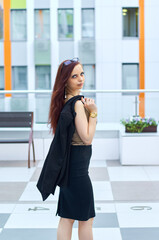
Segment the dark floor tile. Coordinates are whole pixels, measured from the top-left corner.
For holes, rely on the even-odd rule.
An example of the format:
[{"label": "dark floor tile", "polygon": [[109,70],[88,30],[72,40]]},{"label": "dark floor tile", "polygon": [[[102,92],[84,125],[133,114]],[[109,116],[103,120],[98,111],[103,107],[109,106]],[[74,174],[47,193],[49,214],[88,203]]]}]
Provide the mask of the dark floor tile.
[{"label": "dark floor tile", "polygon": [[47,240],[56,240],[57,238],[57,229],[3,229],[0,235],[0,240]]},{"label": "dark floor tile", "polygon": [[[118,219],[116,213],[96,213],[96,217],[95,215],[93,223],[93,228],[114,228],[119,227]],[[78,223],[77,219],[74,223],[73,227],[76,228],[78,228]]]},{"label": "dark floor tile", "polygon": [[[28,167],[28,161],[26,160],[14,160],[16,161],[12,160],[0,160],[0,167]],[[34,163],[31,159],[30,166],[33,167],[38,166],[38,165],[40,161],[38,160]]]},{"label": "dark floor tile", "polygon": [[159,240],[159,228],[121,228],[120,230],[121,232],[122,240]]},{"label": "dark floor tile", "polygon": [[107,167],[115,167],[118,166],[116,167],[122,166],[120,162],[120,160],[106,160]]},{"label": "dark floor tile", "polygon": [[3,228],[7,221],[10,215],[11,214],[1,213],[0,214],[0,228]]},{"label": "dark floor tile", "polygon": [[94,219],[93,228],[115,228],[119,227],[119,224],[118,219],[116,213],[96,213],[96,215]]},{"label": "dark floor tile", "polygon": [[7,202],[18,201],[24,190],[27,184],[27,182],[0,182],[0,202],[3,201]]},{"label": "dark floor tile", "polygon": [[109,181],[109,177],[108,172],[106,166],[105,168],[101,167],[95,168],[97,167],[90,167],[89,170],[89,174],[92,181]]},{"label": "dark floor tile", "polygon": [[138,181],[128,182],[120,181],[122,182],[113,181],[111,184],[113,196],[115,201],[121,200],[134,201],[132,200],[139,201],[154,201],[159,200],[159,181],[150,182],[146,181]]},{"label": "dark floor tile", "polygon": [[30,181],[36,181],[37,182],[39,178],[40,174],[42,170],[42,168],[38,168],[40,167],[36,168],[36,171],[35,169],[34,173],[31,178]]}]

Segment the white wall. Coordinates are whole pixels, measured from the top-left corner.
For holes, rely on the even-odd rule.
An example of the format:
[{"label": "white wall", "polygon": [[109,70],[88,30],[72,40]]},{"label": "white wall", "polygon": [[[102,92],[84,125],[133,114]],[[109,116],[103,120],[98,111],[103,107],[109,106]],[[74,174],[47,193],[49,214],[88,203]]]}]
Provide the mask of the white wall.
[{"label": "white wall", "polygon": [[[122,7],[138,7],[138,1],[130,0],[126,1],[122,0],[121,1],[117,0],[113,1],[95,0],[96,22],[96,73],[97,89],[122,89],[122,63],[139,63],[139,42],[138,38],[134,39],[122,39]],[[135,106],[133,105],[134,97],[130,97],[124,96],[123,98],[121,94],[111,94],[102,94],[97,96],[97,100],[98,108],[100,115],[100,121],[108,122],[112,122],[119,121],[123,116],[128,114],[133,115]]]},{"label": "white wall", "polygon": [[[101,138],[97,138],[99,139],[94,139],[92,143],[92,160],[115,160],[119,159],[119,139],[117,138],[106,138],[108,139]],[[0,160],[27,160],[28,158],[28,144],[0,144]],[[36,160],[43,160],[45,159],[49,149],[52,139],[48,138],[50,139],[34,139],[35,151],[35,156]],[[31,160],[33,159],[32,148],[31,146]]]},{"label": "white wall", "polygon": [[[159,89],[159,37],[159,28],[157,27],[159,22],[159,2],[158,0],[154,0],[150,1],[149,0],[145,0],[145,88],[150,89]],[[146,110],[148,115],[156,118],[157,120],[159,117],[159,96],[158,92],[153,94],[147,94],[146,103]]]}]

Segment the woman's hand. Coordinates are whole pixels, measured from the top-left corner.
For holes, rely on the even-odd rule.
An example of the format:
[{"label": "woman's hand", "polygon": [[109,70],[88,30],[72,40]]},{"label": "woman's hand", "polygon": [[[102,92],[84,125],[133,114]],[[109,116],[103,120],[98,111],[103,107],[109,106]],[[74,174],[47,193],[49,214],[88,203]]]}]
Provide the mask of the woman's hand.
[{"label": "woman's hand", "polygon": [[[97,112],[97,107],[94,101],[94,99],[90,98],[86,98],[81,97],[81,101],[83,102],[85,107],[87,108],[89,112]],[[85,99],[85,102],[84,100]]]}]

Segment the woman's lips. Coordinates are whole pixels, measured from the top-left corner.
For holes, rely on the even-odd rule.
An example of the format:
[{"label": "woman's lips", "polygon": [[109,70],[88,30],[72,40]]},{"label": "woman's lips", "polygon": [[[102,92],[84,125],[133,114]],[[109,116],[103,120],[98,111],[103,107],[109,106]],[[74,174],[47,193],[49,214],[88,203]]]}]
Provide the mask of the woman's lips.
[{"label": "woman's lips", "polygon": [[82,83],[80,84],[78,84],[78,86],[82,86],[84,84]]}]

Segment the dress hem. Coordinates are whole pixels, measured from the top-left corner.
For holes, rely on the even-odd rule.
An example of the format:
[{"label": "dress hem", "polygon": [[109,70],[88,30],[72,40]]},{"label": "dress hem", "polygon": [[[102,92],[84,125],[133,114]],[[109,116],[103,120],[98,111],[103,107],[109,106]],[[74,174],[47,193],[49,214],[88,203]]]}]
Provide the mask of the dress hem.
[{"label": "dress hem", "polygon": [[67,217],[62,215],[56,214],[55,216],[59,215],[58,216],[60,217],[70,219],[81,221],[86,221],[90,219],[90,218],[94,218],[96,215],[97,214],[90,216],[91,217],[84,219],[78,218],[74,219],[76,218]]}]

